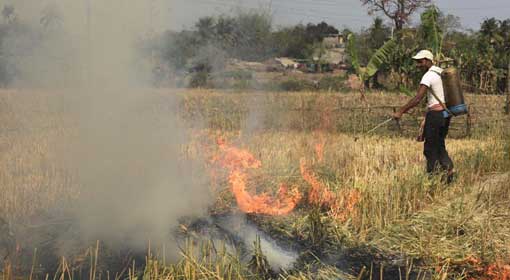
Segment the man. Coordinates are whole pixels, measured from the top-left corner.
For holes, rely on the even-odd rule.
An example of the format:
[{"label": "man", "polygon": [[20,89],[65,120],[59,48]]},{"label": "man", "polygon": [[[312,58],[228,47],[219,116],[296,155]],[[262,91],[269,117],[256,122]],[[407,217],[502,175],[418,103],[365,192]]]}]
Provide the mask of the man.
[{"label": "man", "polygon": [[448,131],[451,117],[446,114],[444,105],[445,103],[445,98],[441,76],[443,70],[439,67],[435,66],[433,62],[434,58],[432,53],[427,50],[420,50],[413,58],[416,62],[419,69],[426,73],[422,77],[418,91],[416,96],[392,115],[394,119],[399,120],[405,112],[418,105],[423,98],[427,95],[427,111],[425,119],[425,124],[423,132],[424,140],[424,152],[427,162],[427,171],[430,175],[436,172],[441,168],[445,173],[446,177],[442,177],[449,183],[453,180],[453,163],[446,150],[445,141]]}]

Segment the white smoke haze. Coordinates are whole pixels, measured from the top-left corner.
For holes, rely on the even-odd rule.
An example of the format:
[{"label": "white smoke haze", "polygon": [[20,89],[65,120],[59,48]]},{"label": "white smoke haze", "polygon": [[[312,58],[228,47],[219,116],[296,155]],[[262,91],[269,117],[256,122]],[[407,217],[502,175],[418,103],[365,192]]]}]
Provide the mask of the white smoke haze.
[{"label": "white smoke haze", "polygon": [[260,239],[260,246],[263,254],[274,271],[279,271],[291,269],[296,262],[299,256],[299,253],[294,251],[284,249],[276,244],[268,235],[258,229],[247,221],[245,215],[232,215],[220,220],[218,223],[222,228],[228,231],[234,236],[240,237],[247,248],[253,248],[258,236]]},{"label": "white smoke haze", "polygon": [[[32,32],[39,31],[47,35],[35,43],[30,35],[9,37],[4,48],[19,71],[14,85],[19,88],[30,89],[43,89],[61,93],[68,117],[75,126],[72,135],[62,140],[64,146],[61,159],[68,168],[77,174],[80,186],[80,199],[70,210],[79,230],[80,238],[85,242],[101,240],[113,245],[128,246],[136,250],[143,250],[149,241],[154,245],[172,242],[172,230],[183,216],[204,215],[211,200],[199,165],[182,158],[181,145],[188,141],[185,127],[177,119],[177,102],[168,97],[160,98],[149,89],[150,63],[140,57],[135,47],[137,41],[157,30],[152,11],[155,7],[147,4],[151,1],[97,0],[69,1],[65,0],[44,1],[36,0],[0,1],[0,8],[9,3],[16,8],[17,20],[29,26]],[[169,102],[167,112],[153,110],[159,102]],[[49,14],[50,21],[42,16]]]},{"label": "white smoke haze", "polygon": [[[83,83],[88,86],[113,87],[126,84],[145,85],[148,77],[139,77],[143,73],[150,73],[150,69],[140,69],[145,65],[141,65],[134,47],[136,41],[153,35],[168,27],[163,23],[165,14],[161,12],[170,9],[171,1],[152,0],[148,1],[138,0],[134,1],[110,0],[106,1],[90,0],[71,1],[61,0],[11,0],[9,1],[0,1],[0,7],[10,6],[14,7],[17,21],[30,27],[31,36],[22,36],[18,33],[7,40],[5,48],[20,71],[17,87],[62,86],[75,87]],[[37,32],[43,36],[33,35]]]},{"label": "white smoke haze", "polygon": [[[11,36],[4,47],[19,72],[15,83],[16,87],[29,90],[34,89],[59,92],[59,103],[65,105],[66,118],[73,124],[72,133],[61,140],[60,162],[76,175],[80,188],[79,200],[68,210],[76,226],[59,243],[59,255],[71,255],[76,247],[92,245],[99,239],[110,246],[143,252],[149,243],[153,246],[166,245],[168,257],[177,256],[177,245],[173,233],[181,218],[206,215],[212,201],[207,186],[207,178],[202,165],[184,158],[182,154],[182,145],[189,142],[188,129],[177,117],[178,101],[150,89],[151,62],[141,56],[137,47],[139,40],[148,39],[163,28],[153,16],[156,1],[92,0],[77,1],[59,0],[48,1],[28,0],[18,0],[0,3],[1,7],[10,3],[15,7],[18,20],[30,26],[27,36]],[[243,221],[230,220],[225,227],[238,229],[233,235],[242,237],[245,246],[251,249],[257,236],[261,237],[262,250],[275,270],[290,268],[298,256],[296,252],[288,252],[280,248],[262,232]],[[226,58],[225,51],[209,44],[202,48],[196,58],[198,65],[202,60],[215,72],[223,69]],[[259,114],[253,114],[244,128],[250,132],[260,127]],[[169,3],[160,2],[159,10],[164,11]],[[168,103],[163,106],[166,110],[156,109],[161,101]],[[43,38],[34,38],[33,33],[44,34]],[[264,99],[257,98],[254,102],[259,105]],[[205,125],[193,123],[194,128]]]}]

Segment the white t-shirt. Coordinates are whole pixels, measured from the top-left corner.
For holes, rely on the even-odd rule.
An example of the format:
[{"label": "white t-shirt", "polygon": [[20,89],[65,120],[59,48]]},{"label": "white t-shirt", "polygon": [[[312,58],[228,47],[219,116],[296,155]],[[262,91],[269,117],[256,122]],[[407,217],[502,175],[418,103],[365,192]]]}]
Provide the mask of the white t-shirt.
[{"label": "white t-shirt", "polygon": [[445,103],[445,98],[442,80],[441,78],[441,74],[443,70],[439,67],[433,65],[424,75],[421,80],[420,84],[424,85],[428,87],[427,98],[427,108],[431,108],[440,104],[437,100],[431,93],[432,90],[441,101],[443,103]]}]

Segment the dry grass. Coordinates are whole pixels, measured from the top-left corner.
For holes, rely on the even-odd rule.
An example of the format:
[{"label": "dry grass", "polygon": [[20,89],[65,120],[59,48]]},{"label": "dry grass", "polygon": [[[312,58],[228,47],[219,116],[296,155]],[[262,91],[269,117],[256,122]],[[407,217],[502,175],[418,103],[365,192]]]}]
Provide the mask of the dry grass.
[{"label": "dry grass", "polygon": [[[356,141],[352,135],[322,132],[325,140],[322,161],[317,156],[315,146],[319,141],[318,134],[290,129],[263,130],[246,115],[235,115],[235,122],[219,113],[213,119],[208,116],[192,117],[216,128],[220,126],[228,130],[220,132],[203,128],[192,132],[196,136],[182,151],[190,158],[202,158],[205,164],[215,150],[213,135],[222,134],[236,146],[248,149],[262,162],[262,168],[250,174],[250,185],[260,191],[275,190],[281,182],[297,185],[302,193],[308,193],[310,186],[302,178],[299,167],[300,158],[304,158],[321,183],[334,193],[342,193],[355,189],[362,194],[347,220],[334,220],[324,208],[315,218],[311,215],[313,207],[303,201],[289,217],[265,218],[260,226],[267,232],[284,238],[309,242],[317,234],[321,235],[323,248],[332,251],[348,244],[371,244],[392,252],[399,252],[425,260],[428,266],[462,264],[467,257],[473,257],[489,263],[509,257],[510,240],[508,224],[509,212],[508,203],[509,193],[503,182],[480,185],[489,175],[510,171],[510,142],[506,133],[507,121],[487,129],[487,134],[464,139],[448,139],[447,146],[458,173],[458,179],[453,185],[446,187],[436,178],[429,178],[424,172],[422,145],[409,138],[375,135],[362,137]],[[76,128],[67,118],[61,94],[18,92],[0,92],[0,151],[0,217],[8,221],[30,221],[45,213],[55,213],[72,203],[80,193],[72,171],[67,169],[64,160],[58,157]],[[129,279],[238,279],[262,279],[235,256],[206,244],[199,245],[201,254],[193,254],[198,250],[190,245],[182,251],[182,262],[169,266],[149,256],[145,271],[130,268]],[[338,106],[356,106],[359,102],[357,95],[322,94],[321,101],[314,101],[314,93],[279,93],[256,96],[263,99],[257,106],[268,106],[262,111],[263,119],[277,124],[283,117],[277,108],[283,106],[298,106],[303,102],[324,102]],[[239,94],[204,91],[192,91],[176,95],[188,98],[189,114],[196,112],[193,106],[222,106],[226,112],[236,106],[248,112],[256,98],[249,94]],[[279,275],[279,279],[350,279],[348,275],[332,266],[318,262],[305,264],[298,270]],[[231,211],[235,206],[227,181],[220,177],[215,184],[218,195],[215,212]],[[374,106],[402,103],[405,97],[380,93],[369,96],[368,102]],[[154,98],[154,110],[165,110],[166,93],[157,92],[149,98]],[[492,104],[497,108],[499,97],[469,96],[473,102]],[[446,273],[453,279],[467,276],[467,272],[451,269]],[[439,270],[422,279],[436,279],[445,273]],[[311,227],[314,219],[319,219],[320,231]],[[345,118],[332,122],[349,124],[353,119]],[[311,117],[320,124],[322,116]],[[59,276],[66,271],[64,261]],[[297,115],[287,116],[289,123]],[[206,150],[211,154],[204,154],[204,145],[209,145]],[[11,279],[5,272],[3,279]],[[249,122],[241,125],[235,123],[244,121]]]},{"label": "dry grass", "polygon": [[1,124],[0,147],[1,151],[0,164],[0,216],[9,220],[19,220],[39,215],[59,204],[66,204],[78,195],[77,188],[72,175],[57,157],[59,149],[64,149],[65,137],[69,136],[71,129],[65,119],[65,115],[55,110],[58,105],[58,97],[53,94],[38,92],[29,93],[25,92],[13,91],[9,92],[1,92],[0,103],[0,116]]}]

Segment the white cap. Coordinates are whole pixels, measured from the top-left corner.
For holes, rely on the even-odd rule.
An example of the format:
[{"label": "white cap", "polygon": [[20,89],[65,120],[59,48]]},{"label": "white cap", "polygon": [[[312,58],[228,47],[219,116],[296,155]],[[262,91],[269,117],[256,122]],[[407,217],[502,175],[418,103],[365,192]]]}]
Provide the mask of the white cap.
[{"label": "white cap", "polygon": [[421,50],[415,56],[411,57],[416,60],[423,59],[427,59],[431,61],[435,60],[434,59],[434,57],[432,53],[428,50]]}]

